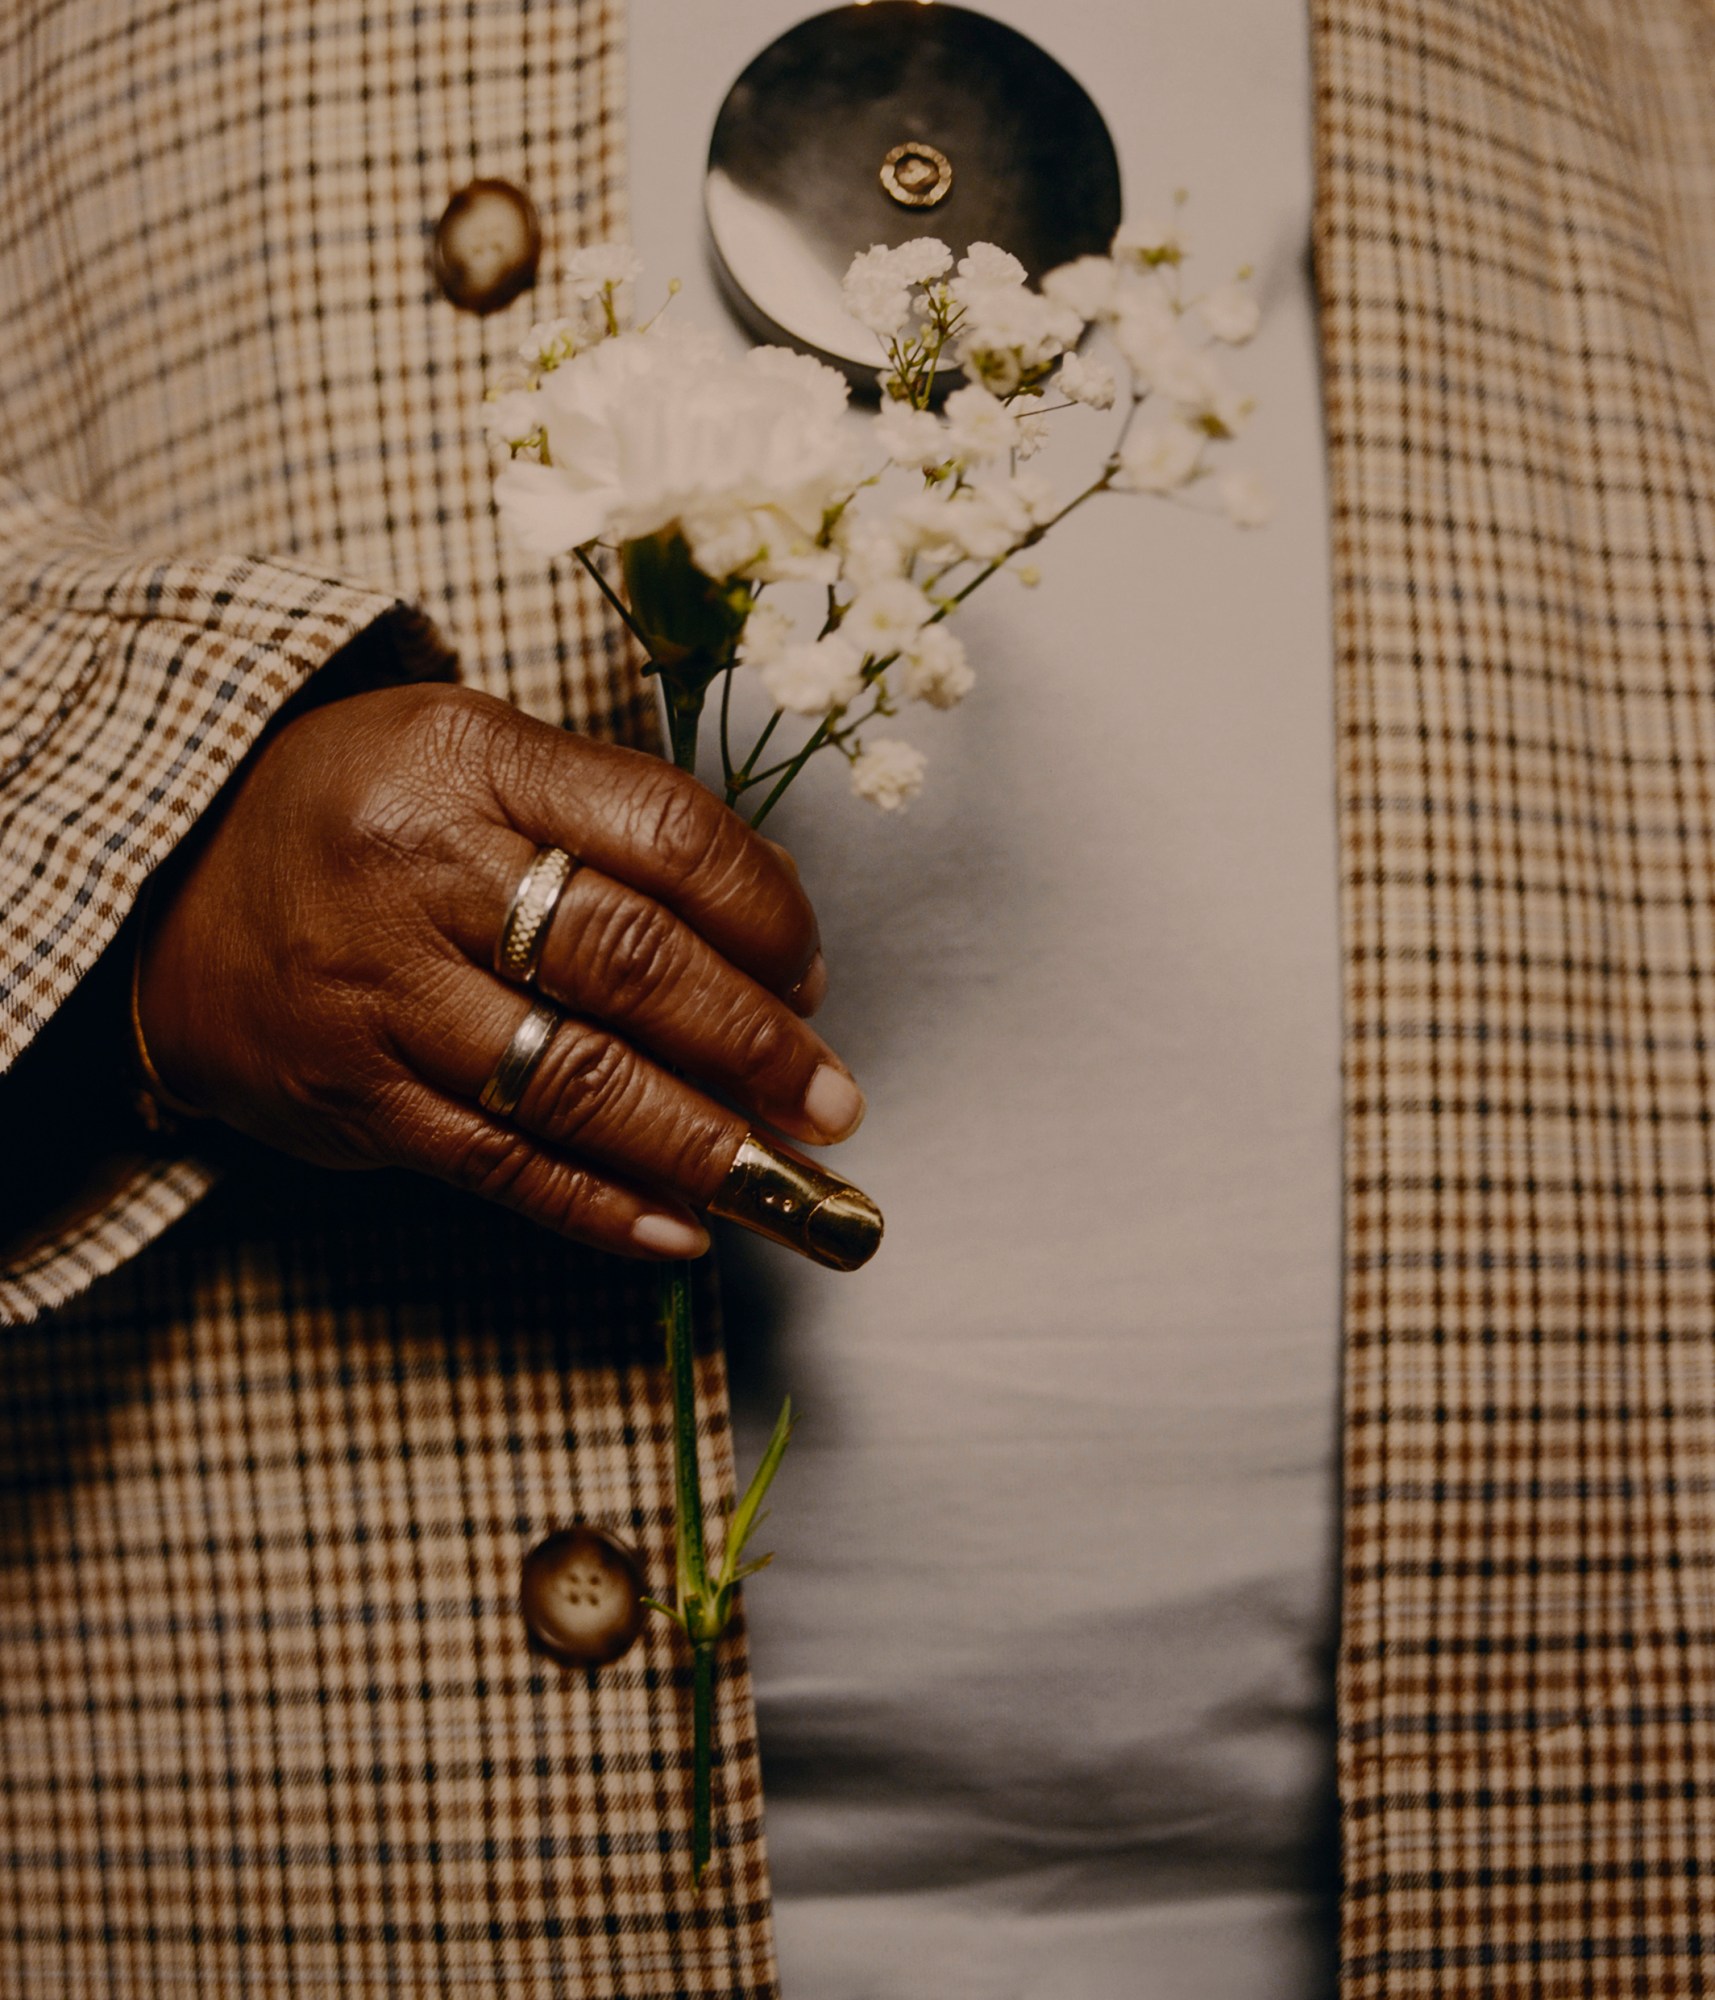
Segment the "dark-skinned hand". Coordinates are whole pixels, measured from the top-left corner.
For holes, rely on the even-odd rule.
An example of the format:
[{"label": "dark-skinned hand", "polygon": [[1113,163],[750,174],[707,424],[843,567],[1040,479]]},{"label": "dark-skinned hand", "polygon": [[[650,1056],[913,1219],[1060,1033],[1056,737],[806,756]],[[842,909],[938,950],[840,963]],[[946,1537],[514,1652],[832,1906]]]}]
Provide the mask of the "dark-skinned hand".
[{"label": "dark-skinned hand", "polygon": [[[708,1241],[696,1211],[716,1193],[751,1122],[815,1144],[843,1138],[862,1117],[862,1099],[845,1068],[804,1021],[825,985],[814,915],[789,859],[692,780],[655,757],[566,734],[470,689],[419,685],[360,694],[301,713],[264,740],[187,856],[157,884],[139,975],[139,1014],[155,1069],[175,1096],[274,1146],[328,1167],[409,1166],[515,1208],[544,1226],[615,1252],[662,1257],[697,1255]],[[490,969],[511,896],[538,848],[558,845],[579,859],[546,935],[537,989],[567,1014],[505,1123],[477,1108],[479,1092],[533,1001]]]}]

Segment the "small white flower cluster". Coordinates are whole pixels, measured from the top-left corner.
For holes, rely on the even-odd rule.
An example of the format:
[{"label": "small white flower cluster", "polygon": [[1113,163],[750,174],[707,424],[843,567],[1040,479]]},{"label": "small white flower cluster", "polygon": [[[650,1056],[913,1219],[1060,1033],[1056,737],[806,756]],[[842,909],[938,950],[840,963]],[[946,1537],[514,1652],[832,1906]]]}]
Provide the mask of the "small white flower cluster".
[{"label": "small white flower cluster", "polygon": [[641,261],[629,246],[603,242],[581,248],[570,257],[565,268],[565,279],[574,297],[582,301],[594,301],[615,295],[621,287],[633,283],[642,273]]},{"label": "small white flower cluster", "polygon": [[[1240,433],[1253,405],[1230,381],[1210,343],[1241,345],[1256,333],[1261,314],[1253,295],[1237,280],[1187,303],[1177,281],[1185,250],[1176,232],[1164,225],[1134,225],[1117,236],[1110,257],[1083,257],[1046,275],[1042,289],[1090,325],[1103,327],[1130,375],[1133,415],[1116,449],[1112,485],[1126,491],[1173,494],[1209,472],[1208,451]],[[1051,385],[1070,401],[1110,409],[1119,394],[1115,371],[1103,362],[1068,352]],[[1259,526],[1273,510],[1255,474],[1234,472],[1216,479],[1216,490],[1226,514],[1238,526]]]},{"label": "small white flower cluster", "polygon": [[1084,322],[1053,298],[1030,290],[1024,267],[1014,256],[989,243],[974,243],[955,267],[951,250],[936,238],[921,238],[894,247],[876,245],[853,260],[841,287],[847,311],[886,344],[891,368],[882,376],[884,392],[896,397],[929,346],[938,354],[951,338],[954,355],[971,379],[1000,396],[1009,396],[1041,380],[1056,359],[1081,337]]},{"label": "small white flower cluster", "polygon": [[[626,331],[620,303],[640,267],[624,246],[596,245],[575,254],[566,276],[580,313],[534,326],[520,351],[526,374],[491,391],[484,427],[508,458],[495,483],[501,514],[517,540],[542,553],[676,538],[705,589],[730,612],[732,634],[715,668],[753,671],[776,711],[814,724],[803,750],[760,773],[722,748],[730,801],[785,770],[762,811],[816,749],[835,748],[847,758],[854,792],[885,810],[898,810],[922,788],[925,759],[910,744],[866,732],[906,701],[948,710],[975,685],[963,644],[946,622],[971,591],[1004,566],[1029,584],[1038,574],[1015,560],[1082,502],[1108,489],[1175,496],[1207,476],[1234,524],[1260,525],[1272,507],[1254,473],[1215,474],[1208,455],[1239,432],[1252,406],[1228,380],[1213,347],[1244,343],[1258,328],[1257,304],[1241,282],[1186,300],[1179,285],[1184,249],[1172,227],[1148,223],[1120,233],[1108,257],[1081,257],[1031,286],[1019,261],[994,245],[975,243],[959,261],[935,238],[872,248],[853,260],[842,285],[847,308],[884,346],[883,403],[866,436],[888,465],[920,476],[908,492],[879,481],[846,414],[845,382],[818,362],[772,348],[736,357],[712,337],[663,325]],[[1105,412],[1122,400],[1116,367],[1077,350],[1093,325],[1130,377],[1123,427],[1098,477],[1064,502],[1027,462],[1045,441],[1053,414],[1075,404]],[[800,630],[765,588],[792,581],[823,587],[817,628]],[[968,379],[934,409],[938,371],[952,362]]]}]

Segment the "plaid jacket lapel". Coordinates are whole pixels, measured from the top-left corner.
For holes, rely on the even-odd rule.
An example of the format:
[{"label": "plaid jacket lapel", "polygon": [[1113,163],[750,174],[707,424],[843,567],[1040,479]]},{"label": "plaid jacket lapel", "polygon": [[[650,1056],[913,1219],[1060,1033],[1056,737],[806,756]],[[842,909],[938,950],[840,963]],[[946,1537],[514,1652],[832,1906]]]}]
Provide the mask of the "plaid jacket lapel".
[{"label": "plaid jacket lapel", "polygon": [[1709,1486],[1715,1455],[1715,1202],[1710,1076],[1715,1018],[1715,413],[1696,315],[1715,287],[1715,115],[1704,21],[1691,0],[1663,0],[1643,27],[1622,8],[1560,0],[1317,0],[1320,260],[1333,483],[1346,993],[1347,1158],[1345,1606],[1340,1682],[1347,1995],[1699,1993],[1715,1805]]},{"label": "plaid jacket lapel", "polygon": [[[77,1227],[59,1226],[0,1269],[0,1318],[5,1336],[0,1423],[0,1992],[117,2000],[166,1995],[567,1995],[569,2000],[766,2000],[776,1991],[752,1701],[742,1630],[723,1647],[717,1696],[719,1856],[700,1893],[689,1885],[689,1666],[662,1620],[613,1668],[564,1671],[530,1652],[517,1606],[521,1559],[541,1534],[576,1517],[605,1523],[639,1546],[656,1591],[673,1578],[671,1417],[648,1277],[405,1176],[342,1183],[255,1159],[144,1255],[135,1254],[205,1188],[206,1168],[162,1154],[120,1175]],[[549,295],[479,322],[435,294],[424,247],[447,195],[477,173],[529,185],[545,218],[550,270],[581,240],[624,231],[622,9],[612,0],[491,7],[364,0],[16,0],[0,7],[0,475],[0,889],[14,949],[0,966],[0,1064],[58,1014],[136,894],[295,683],[399,598],[430,610],[480,683],[555,721],[647,741],[653,710],[593,592],[496,538],[479,399]],[[710,1509],[725,1512],[733,1486],[723,1367],[711,1348],[698,1381]]]}]

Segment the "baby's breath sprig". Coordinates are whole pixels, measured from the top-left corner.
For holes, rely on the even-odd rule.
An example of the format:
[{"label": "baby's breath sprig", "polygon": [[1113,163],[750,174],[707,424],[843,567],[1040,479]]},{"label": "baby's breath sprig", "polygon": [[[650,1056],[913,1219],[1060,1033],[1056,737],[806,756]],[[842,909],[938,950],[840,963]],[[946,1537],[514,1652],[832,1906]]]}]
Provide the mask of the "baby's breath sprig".
[{"label": "baby's breath sprig", "polygon": [[[1259,526],[1271,505],[1256,475],[1218,463],[1252,412],[1215,350],[1249,341],[1259,321],[1247,274],[1187,298],[1177,195],[1170,219],[1123,228],[1106,256],[1078,257],[1031,286],[1022,263],[1001,248],[977,242],[959,260],[936,238],[868,249],[853,261],[842,286],[848,310],[876,335],[882,408],[862,430],[849,422],[844,378],[805,356],[763,347],[736,358],[721,340],[661,317],[633,329],[628,310],[639,262],[625,246],[599,244],[577,252],[565,273],[573,310],[530,329],[516,370],[490,390],[484,427],[501,454],[496,500],[513,539],[541,555],[575,554],[642,647],[663,694],[673,760],[694,772],[705,705],[718,684],[720,782],[727,802],[760,826],[817,754],[841,755],[855,795],[896,813],[923,788],[927,760],[912,743],[874,731],[912,705],[951,710],[973,690],[977,676],[950,621],[975,592],[1004,570],[1033,585],[1038,568],[1020,560],[1080,507],[1111,491],[1181,502],[1208,486],[1231,523]],[[710,1564],[697,1457],[689,1282],[682,1266],[665,1266],[662,1315],[675,1412],[676,1590],[673,1602],[650,1600],[685,1635],[693,1665],[693,1870],[699,1880],[712,1852],[713,1660],[744,1578],[767,1562],[744,1554],[792,1428],[788,1405]],[[1056,421],[1078,410],[1121,413],[1105,454],[1067,499],[1031,463]],[[733,684],[741,674],[758,683],[772,710],[745,752],[732,744]],[[964,378],[936,405],[947,375]]]}]

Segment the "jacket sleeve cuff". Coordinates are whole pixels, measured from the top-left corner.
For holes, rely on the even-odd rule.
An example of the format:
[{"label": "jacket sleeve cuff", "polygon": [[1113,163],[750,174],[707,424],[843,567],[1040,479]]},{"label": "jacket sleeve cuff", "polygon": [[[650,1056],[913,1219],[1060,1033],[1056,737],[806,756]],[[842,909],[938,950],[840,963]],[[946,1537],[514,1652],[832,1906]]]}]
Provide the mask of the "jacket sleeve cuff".
[{"label": "jacket sleeve cuff", "polygon": [[91,1161],[86,1190],[74,1205],[53,1215],[0,1253],[0,1326],[25,1324],[66,1304],[144,1248],[191,1207],[215,1181],[212,1168],[194,1159],[156,1159],[120,1152]]},{"label": "jacket sleeve cuff", "polygon": [[170,562],[106,580],[97,612],[75,585],[44,594],[41,622],[71,621],[51,649],[65,661],[58,698],[26,719],[0,705],[0,875],[10,889],[0,968],[0,1123],[8,1132],[9,1159],[0,1162],[0,1324],[25,1322],[62,1305],[145,1246],[207,1191],[215,1170],[189,1154],[196,1135],[152,1146],[131,1114],[122,1081],[124,1011],[117,998],[128,941],[116,938],[144,883],[207,809],[274,715],[337,655],[359,663],[356,676],[336,675],[342,689],[451,673],[454,659],[426,615],[395,597],[266,562]]},{"label": "jacket sleeve cuff", "polygon": [[74,578],[61,591],[42,590],[36,615],[44,648],[59,657],[51,685],[29,681],[34,700],[0,716],[0,877],[9,887],[0,981],[0,1072],[8,1068],[79,984],[114,937],[147,878],[196,823],[278,709],[324,664],[364,630],[384,620],[403,675],[446,671],[449,654],[426,615],[392,596],[267,562],[173,562],[138,565],[100,589],[101,607],[82,603]]}]

